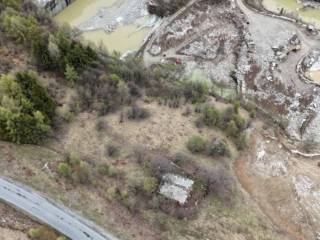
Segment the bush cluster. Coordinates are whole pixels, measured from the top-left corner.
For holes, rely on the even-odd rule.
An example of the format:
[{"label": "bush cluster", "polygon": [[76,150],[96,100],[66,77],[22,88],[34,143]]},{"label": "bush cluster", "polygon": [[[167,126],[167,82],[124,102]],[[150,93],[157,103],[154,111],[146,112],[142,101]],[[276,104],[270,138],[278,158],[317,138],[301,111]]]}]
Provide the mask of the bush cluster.
[{"label": "bush cluster", "polygon": [[98,166],[98,173],[104,176],[113,177],[117,176],[118,175],[118,171],[117,170],[114,166],[106,164],[101,164],[103,165]]},{"label": "bush cluster", "polygon": [[205,106],[202,110],[202,114],[198,122],[202,123],[209,127],[217,127],[224,131],[234,142],[240,151],[246,147],[246,136],[244,131],[247,127],[247,123],[245,119],[239,115],[239,108],[240,108],[239,104],[235,103],[234,107],[230,107],[221,112],[220,112],[213,106]]},{"label": "bush cluster", "polygon": [[53,230],[48,228],[44,226],[39,226],[41,227],[33,228],[29,229],[28,233],[28,237],[32,240],[66,240],[66,237],[62,236],[58,236],[58,234],[54,231]]},{"label": "bush cluster", "polygon": [[128,109],[127,114],[128,119],[135,120],[139,120],[148,118],[150,115],[150,113],[147,109],[139,107],[135,105]]},{"label": "bush cluster", "polygon": [[78,156],[74,154],[70,154],[68,157],[66,162],[63,162],[58,165],[57,170],[58,174],[63,177],[70,179],[75,183],[85,184],[89,184],[91,181],[91,169],[88,163],[85,162],[81,160]]},{"label": "bush cluster", "polygon": [[202,137],[198,136],[193,136],[188,140],[187,145],[187,147],[190,152],[195,153],[200,153],[204,152],[206,147],[206,143],[204,139]]},{"label": "bush cluster", "polygon": [[22,72],[15,75],[5,75],[0,78],[0,135],[2,139],[18,143],[36,143],[40,141],[42,137],[50,132],[53,118],[55,113],[55,103],[48,95],[44,89],[38,84],[37,76],[35,73],[27,72]]},{"label": "bush cluster", "polygon": [[191,153],[202,153],[208,155],[206,156],[215,157],[222,157],[224,156],[229,157],[230,155],[230,151],[226,143],[218,138],[214,138],[213,140],[209,142],[203,139],[202,137],[198,136],[193,136],[191,137],[190,137],[186,144],[186,145],[188,149]]}]

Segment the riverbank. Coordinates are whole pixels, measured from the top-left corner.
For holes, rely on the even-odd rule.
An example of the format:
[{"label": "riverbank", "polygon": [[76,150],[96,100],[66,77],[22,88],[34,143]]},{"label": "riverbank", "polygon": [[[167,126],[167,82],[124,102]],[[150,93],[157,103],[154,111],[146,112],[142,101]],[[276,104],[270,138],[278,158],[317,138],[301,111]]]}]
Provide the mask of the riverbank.
[{"label": "riverbank", "polygon": [[60,24],[68,23],[72,26],[77,28],[82,32],[82,36],[85,41],[91,42],[97,45],[101,45],[109,50],[110,52],[115,51],[122,53],[122,54],[128,51],[137,50],[142,45],[157,20],[148,14],[145,1],[135,0],[119,0],[121,1],[111,0],[105,1],[99,0],[91,1],[77,0],[54,18]]}]

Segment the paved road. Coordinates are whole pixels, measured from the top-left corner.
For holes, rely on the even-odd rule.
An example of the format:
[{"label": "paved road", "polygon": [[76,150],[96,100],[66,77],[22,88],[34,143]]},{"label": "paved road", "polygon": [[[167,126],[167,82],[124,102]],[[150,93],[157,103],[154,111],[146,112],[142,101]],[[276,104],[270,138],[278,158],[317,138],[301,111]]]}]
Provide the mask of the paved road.
[{"label": "paved road", "polygon": [[49,200],[35,192],[29,188],[2,178],[0,178],[0,200],[1,200],[27,213],[31,216],[43,223],[47,224],[61,233],[73,240],[119,240],[110,234],[105,233],[100,229],[77,215],[64,208],[53,203]]}]

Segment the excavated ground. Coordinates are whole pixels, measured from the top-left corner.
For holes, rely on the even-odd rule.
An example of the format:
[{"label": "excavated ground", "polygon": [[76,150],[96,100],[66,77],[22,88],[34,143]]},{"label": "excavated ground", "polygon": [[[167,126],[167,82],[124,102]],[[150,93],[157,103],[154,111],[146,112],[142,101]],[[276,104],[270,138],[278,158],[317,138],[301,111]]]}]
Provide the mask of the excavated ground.
[{"label": "excavated ground", "polygon": [[[268,132],[259,124],[253,127],[250,151],[240,158],[235,165],[235,171],[241,184],[270,219],[293,239],[318,239],[320,235],[320,207],[319,203],[320,189],[320,179],[318,175],[319,168],[317,164],[320,160],[319,155],[297,155],[295,150],[300,147],[303,142],[310,139],[320,141],[320,109],[319,87],[304,81],[300,78],[296,68],[300,61],[313,50],[320,46],[320,35],[309,34],[302,26],[281,18],[268,16],[267,13],[256,11],[239,0],[210,5],[206,1],[194,0],[176,14],[163,23],[150,39],[144,52],[145,62],[149,65],[154,63],[181,60],[186,74],[190,74],[194,69],[201,69],[211,81],[236,88],[230,73],[235,73],[238,85],[237,89],[245,96],[253,100],[258,106],[267,111],[272,115],[282,119],[282,126],[287,132],[279,137],[272,132]],[[301,43],[299,51],[290,51],[282,60],[278,57],[274,47],[290,48],[290,40],[295,33]],[[250,1],[255,6],[261,7],[260,1]]]}]

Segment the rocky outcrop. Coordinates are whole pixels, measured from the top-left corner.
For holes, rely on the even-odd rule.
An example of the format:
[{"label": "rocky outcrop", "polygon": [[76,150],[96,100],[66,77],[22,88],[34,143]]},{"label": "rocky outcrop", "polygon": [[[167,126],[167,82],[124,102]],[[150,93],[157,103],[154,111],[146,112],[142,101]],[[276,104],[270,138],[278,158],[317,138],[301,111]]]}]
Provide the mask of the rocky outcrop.
[{"label": "rocky outcrop", "polygon": [[52,15],[56,15],[73,2],[75,0],[37,0],[36,2],[42,7],[49,11]]}]

